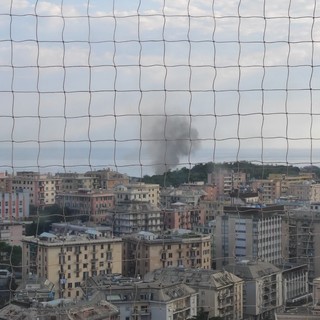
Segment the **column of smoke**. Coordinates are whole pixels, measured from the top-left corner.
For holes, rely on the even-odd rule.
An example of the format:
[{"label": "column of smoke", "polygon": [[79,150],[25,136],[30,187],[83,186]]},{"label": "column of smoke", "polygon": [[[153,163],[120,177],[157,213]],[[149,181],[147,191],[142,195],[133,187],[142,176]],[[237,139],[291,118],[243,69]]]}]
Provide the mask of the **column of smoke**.
[{"label": "column of smoke", "polygon": [[156,174],[161,174],[177,166],[181,163],[181,159],[187,157],[199,148],[198,131],[193,127],[189,117],[183,116],[147,116],[143,118],[142,133],[142,137],[145,144],[147,146],[148,156],[150,158]]}]

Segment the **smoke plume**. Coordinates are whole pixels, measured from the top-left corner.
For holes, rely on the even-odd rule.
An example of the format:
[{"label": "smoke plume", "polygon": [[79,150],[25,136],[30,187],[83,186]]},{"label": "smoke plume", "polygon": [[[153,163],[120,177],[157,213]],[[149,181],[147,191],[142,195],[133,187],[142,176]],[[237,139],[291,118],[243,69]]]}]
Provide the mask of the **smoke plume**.
[{"label": "smoke plume", "polygon": [[148,158],[150,158],[156,174],[161,174],[179,165],[183,157],[187,157],[199,147],[198,132],[192,125],[192,123],[188,117],[184,116],[147,116],[143,118],[142,135],[143,141],[146,142]]}]

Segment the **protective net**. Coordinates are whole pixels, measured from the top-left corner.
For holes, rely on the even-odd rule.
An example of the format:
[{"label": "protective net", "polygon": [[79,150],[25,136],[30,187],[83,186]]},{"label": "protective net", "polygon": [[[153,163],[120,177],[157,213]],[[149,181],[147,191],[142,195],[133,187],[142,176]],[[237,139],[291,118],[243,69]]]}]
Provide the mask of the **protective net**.
[{"label": "protective net", "polygon": [[[259,0],[255,1],[241,0],[181,0],[177,1],[157,0],[115,0],[111,1],[91,0],[2,0],[0,4],[0,169],[2,173],[1,188],[8,193],[15,186],[21,186],[21,181],[9,182],[9,177],[19,172],[36,172],[40,175],[50,173],[53,182],[57,173],[65,174],[95,172],[106,168],[138,178],[158,174],[166,186],[167,172],[183,168],[190,169],[196,165],[209,162],[214,164],[225,162],[237,163],[233,169],[236,174],[242,170],[238,161],[247,161],[263,167],[260,179],[265,178],[264,167],[272,165],[283,165],[288,170],[293,167],[316,166],[320,163],[320,10],[316,0]],[[66,221],[66,211],[42,214],[35,200],[33,216],[37,236],[44,230],[39,225],[46,216],[58,215],[58,220]],[[7,265],[13,267],[20,250],[13,247],[2,249]],[[78,290],[81,281],[71,284],[70,290]],[[55,202],[56,189],[52,194],[48,204]],[[43,184],[43,194],[50,190]],[[309,251],[311,235],[306,241]],[[7,218],[2,206],[2,219]],[[28,177],[32,194],[32,178]],[[49,270],[42,270],[42,276],[48,274]],[[9,290],[11,301],[14,290]]]}]

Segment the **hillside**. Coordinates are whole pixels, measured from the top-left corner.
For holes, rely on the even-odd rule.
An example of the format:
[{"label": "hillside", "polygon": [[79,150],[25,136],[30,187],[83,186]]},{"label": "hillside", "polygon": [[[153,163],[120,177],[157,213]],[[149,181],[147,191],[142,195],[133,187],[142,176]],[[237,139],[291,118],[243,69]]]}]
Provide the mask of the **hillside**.
[{"label": "hillside", "polygon": [[234,170],[234,172],[243,172],[247,173],[248,178],[262,179],[266,179],[270,173],[291,175],[291,176],[306,172],[315,172],[318,178],[320,174],[320,168],[315,166],[311,166],[300,168],[296,166],[288,165],[272,165],[268,164],[260,165],[245,161],[241,161],[239,162],[234,162],[214,163],[210,162],[206,163],[200,163],[189,169],[185,167],[164,173],[160,175],[144,176],[142,181],[146,183],[156,183],[162,186],[178,186],[183,183],[191,183],[197,181],[207,181],[207,175],[215,170],[224,169]]}]

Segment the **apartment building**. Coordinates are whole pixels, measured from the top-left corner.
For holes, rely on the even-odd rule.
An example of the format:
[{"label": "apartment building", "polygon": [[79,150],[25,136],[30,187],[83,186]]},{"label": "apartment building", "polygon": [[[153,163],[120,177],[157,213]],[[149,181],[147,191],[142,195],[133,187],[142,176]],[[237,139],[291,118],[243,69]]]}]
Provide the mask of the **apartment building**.
[{"label": "apartment building", "polygon": [[247,178],[246,173],[240,172],[236,172],[233,170],[217,170],[213,172],[208,174],[208,184],[215,185],[217,189],[217,194],[218,196],[229,195],[232,191],[236,189],[240,189],[241,186],[245,186],[247,182]]},{"label": "apartment building", "polygon": [[238,260],[249,259],[260,259],[278,265],[282,263],[282,245],[281,241],[282,229],[282,219],[284,212],[283,206],[278,206],[274,205],[264,206],[253,205],[251,206],[224,206],[224,215],[216,217],[215,246],[215,258],[218,270],[229,263],[234,263]]},{"label": "apartment building", "polygon": [[11,175],[6,171],[4,172],[0,172],[0,192],[4,192],[4,193],[13,191],[12,190],[12,182]]},{"label": "apartment building", "polygon": [[159,184],[148,184],[141,182],[137,183],[131,183],[127,185],[127,190],[131,190],[144,191],[146,194],[146,200],[151,204],[154,206],[155,206],[159,207],[160,203],[160,188]]},{"label": "apartment building", "polygon": [[274,203],[276,199],[280,198],[281,194],[281,181],[279,180],[267,179],[256,179],[251,181],[251,187],[254,191],[258,192],[259,199],[259,203],[270,204]]},{"label": "apartment building", "polygon": [[238,277],[244,280],[243,289],[243,307],[244,319],[249,320],[261,320],[274,319],[276,311],[281,310],[283,305],[282,284],[282,275],[281,270],[276,267],[271,263],[258,261],[253,262],[248,260],[242,260],[235,264],[231,264],[225,267],[226,270],[234,274]]},{"label": "apartment building", "polygon": [[282,282],[283,286],[282,290],[283,294],[283,303],[289,306],[298,304],[304,301],[308,301],[311,295],[309,286],[308,265],[306,264],[300,265],[290,264],[286,264],[282,270]]},{"label": "apartment building", "polygon": [[217,216],[222,214],[223,212],[223,208],[225,204],[223,202],[219,201],[204,200],[200,200],[199,206],[203,212],[204,216],[204,223],[207,223],[215,219],[216,217]]},{"label": "apartment building", "polygon": [[171,187],[163,189],[160,194],[160,199],[161,207],[164,208],[170,208],[171,204],[178,202],[184,203],[189,205],[195,207],[199,205],[201,199],[205,199],[207,195],[207,193],[201,188],[187,188],[182,186],[178,188],[175,188]]},{"label": "apartment building", "polygon": [[113,193],[106,190],[78,189],[77,191],[59,192],[56,198],[56,204],[62,208],[66,208],[70,209],[72,213],[76,216],[80,217],[80,216],[89,218],[88,220],[96,222],[101,222],[106,221],[108,214],[109,210],[113,208],[115,203],[115,197]]},{"label": "apartment building", "polygon": [[170,208],[166,208],[162,211],[163,213],[163,221],[165,230],[170,229],[192,229],[196,225],[203,224],[205,221],[205,213],[203,209],[199,206],[194,207],[185,203],[177,202],[171,204]]},{"label": "apartment building", "polygon": [[198,182],[189,183],[185,183],[179,186],[179,189],[184,190],[197,190],[201,192],[204,191],[205,193],[204,197],[203,198],[204,200],[213,201],[217,200],[217,187],[214,185],[210,184],[206,184],[202,181],[198,181]]},{"label": "apartment building", "polygon": [[98,291],[104,294],[104,299],[110,302],[118,308],[120,312],[120,320],[145,320],[168,319],[166,320],[190,319],[197,315],[197,295],[196,291],[185,284],[176,282],[165,284],[159,281],[142,281],[139,279],[125,278],[118,275],[110,276],[107,275],[89,278],[82,286],[83,290],[89,298],[93,294]]},{"label": "apartment building", "polygon": [[30,193],[22,190],[12,192],[0,192],[0,219],[12,221],[23,220],[29,217]]},{"label": "apartment building", "polygon": [[12,191],[14,192],[22,190],[29,193],[30,197],[30,204],[38,207],[42,207],[55,204],[56,192],[59,191],[60,185],[60,179],[50,174],[42,174],[35,172],[24,171],[22,172],[17,172],[16,175],[12,176]]},{"label": "apartment building", "polygon": [[160,186],[157,184],[147,184],[141,182],[137,183],[132,183],[125,185],[119,185],[114,188],[116,203],[121,203],[125,201],[141,201],[150,203],[152,206],[159,207],[160,201]]},{"label": "apartment building", "polygon": [[81,282],[91,276],[108,273],[118,273],[122,271],[122,240],[119,238],[109,237],[105,237],[98,231],[91,229],[82,234],[73,234],[65,236],[58,236],[51,233],[43,233],[37,237],[25,237],[22,241],[22,254],[23,280],[31,274],[46,278],[54,284],[56,292],[56,296],[62,298],[79,298],[83,295],[80,286]]},{"label": "apartment building", "polygon": [[304,181],[302,182],[296,183],[292,183],[288,185],[287,191],[287,195],[293,197],[299,201],[307,203],[310,201],[311,191],[312,182],[310,181]]},{"label": "apartment building", "polygon": [[310,193],[310,199],[309,199],[311,203],[320,202],[320,184],[318,183],[313,183],[315,184],[311,184]]},{"label": "apartment building", "polygon": [[320,234],[320,203],[313,203],[308,207],[304,207],[290,210],[288,214],[283,217],[284,221],[282,241],[285,245],[283,250],[283,254],[286,260],[295,263],[308,265],[308,273],[310,282],[315,278],[320,276],[320,240],[318,235]]},{"label": "apartment building", "polygon": [[145,281],[155,280],[164,284],[164,285],[177,282],[186,284],[198,293],[198,309],[203,310],[208,319],[215,317],[227,320],[238,320],[243,319],[243,280],[228,271],[221,271],[201,269],[172,268],[159,269],[147,274],[144,278]]},{"label": "apartment building", "polygon": [[85,174],[82,174],[74,172],[69,172],[67,173],[58,173],[57,172],[56,177],[60,179],[60,190],[58,191],[63,192],[76,191],[79,189],[94,189],[94,179],[93,177],[85,176]]},{"label": "apartment building", "polygon": [[123,174],[116,171],[114,171],[109,168],[106,169],[89,171],[85,173],[85,177],[89,177],[93,179],[93,189],[103,189],[110,190],[117,186],[118,185],[128,185],[130,180],[128,175],[127,174]]},{"label": "apartment building", "polygon": [[202,268],[207,269],[211,269],[211,239],[210,235],[204,235],[198,234],[189,230],[181,230],[173,231],[160,235],[149,232],[142,232],[124,237],[123,255],[124,259],[123,268],[123,274],[129,276],[143,276],[147,273],[160,268],[171,267]]},{"label": "apartment building", "polygon": [[284,174],[275,174],[271,173],[273,174],[269,174],[268,179],[278,181],[280,182],[280,196],[288,196],[289,194],[288,189],[292,183],[293,184],[302,183],[308,181],[312,181],[316,178],[314,173],[305,173],[293,176]]},{"label": "apartment building", "polygon": [[151,204],[148,199],[148,191],[129,187],[121,185],[115,188],[115,199],[116,204],[114,208],[109,210],[107,219],[107,223],[113,227],[114,233],[116,235],[123,235],[135,233],[141,231],[147,231],[159,233],[163,230],[163,221],[161,211],[158,207]]},{"label": "apartment building", "polygon": [[19,221],[12,221],[0,220],[0,241],[3,241],[10,245],[12,245],[21,246],[21,241],[25,234],[25,224]]}]

